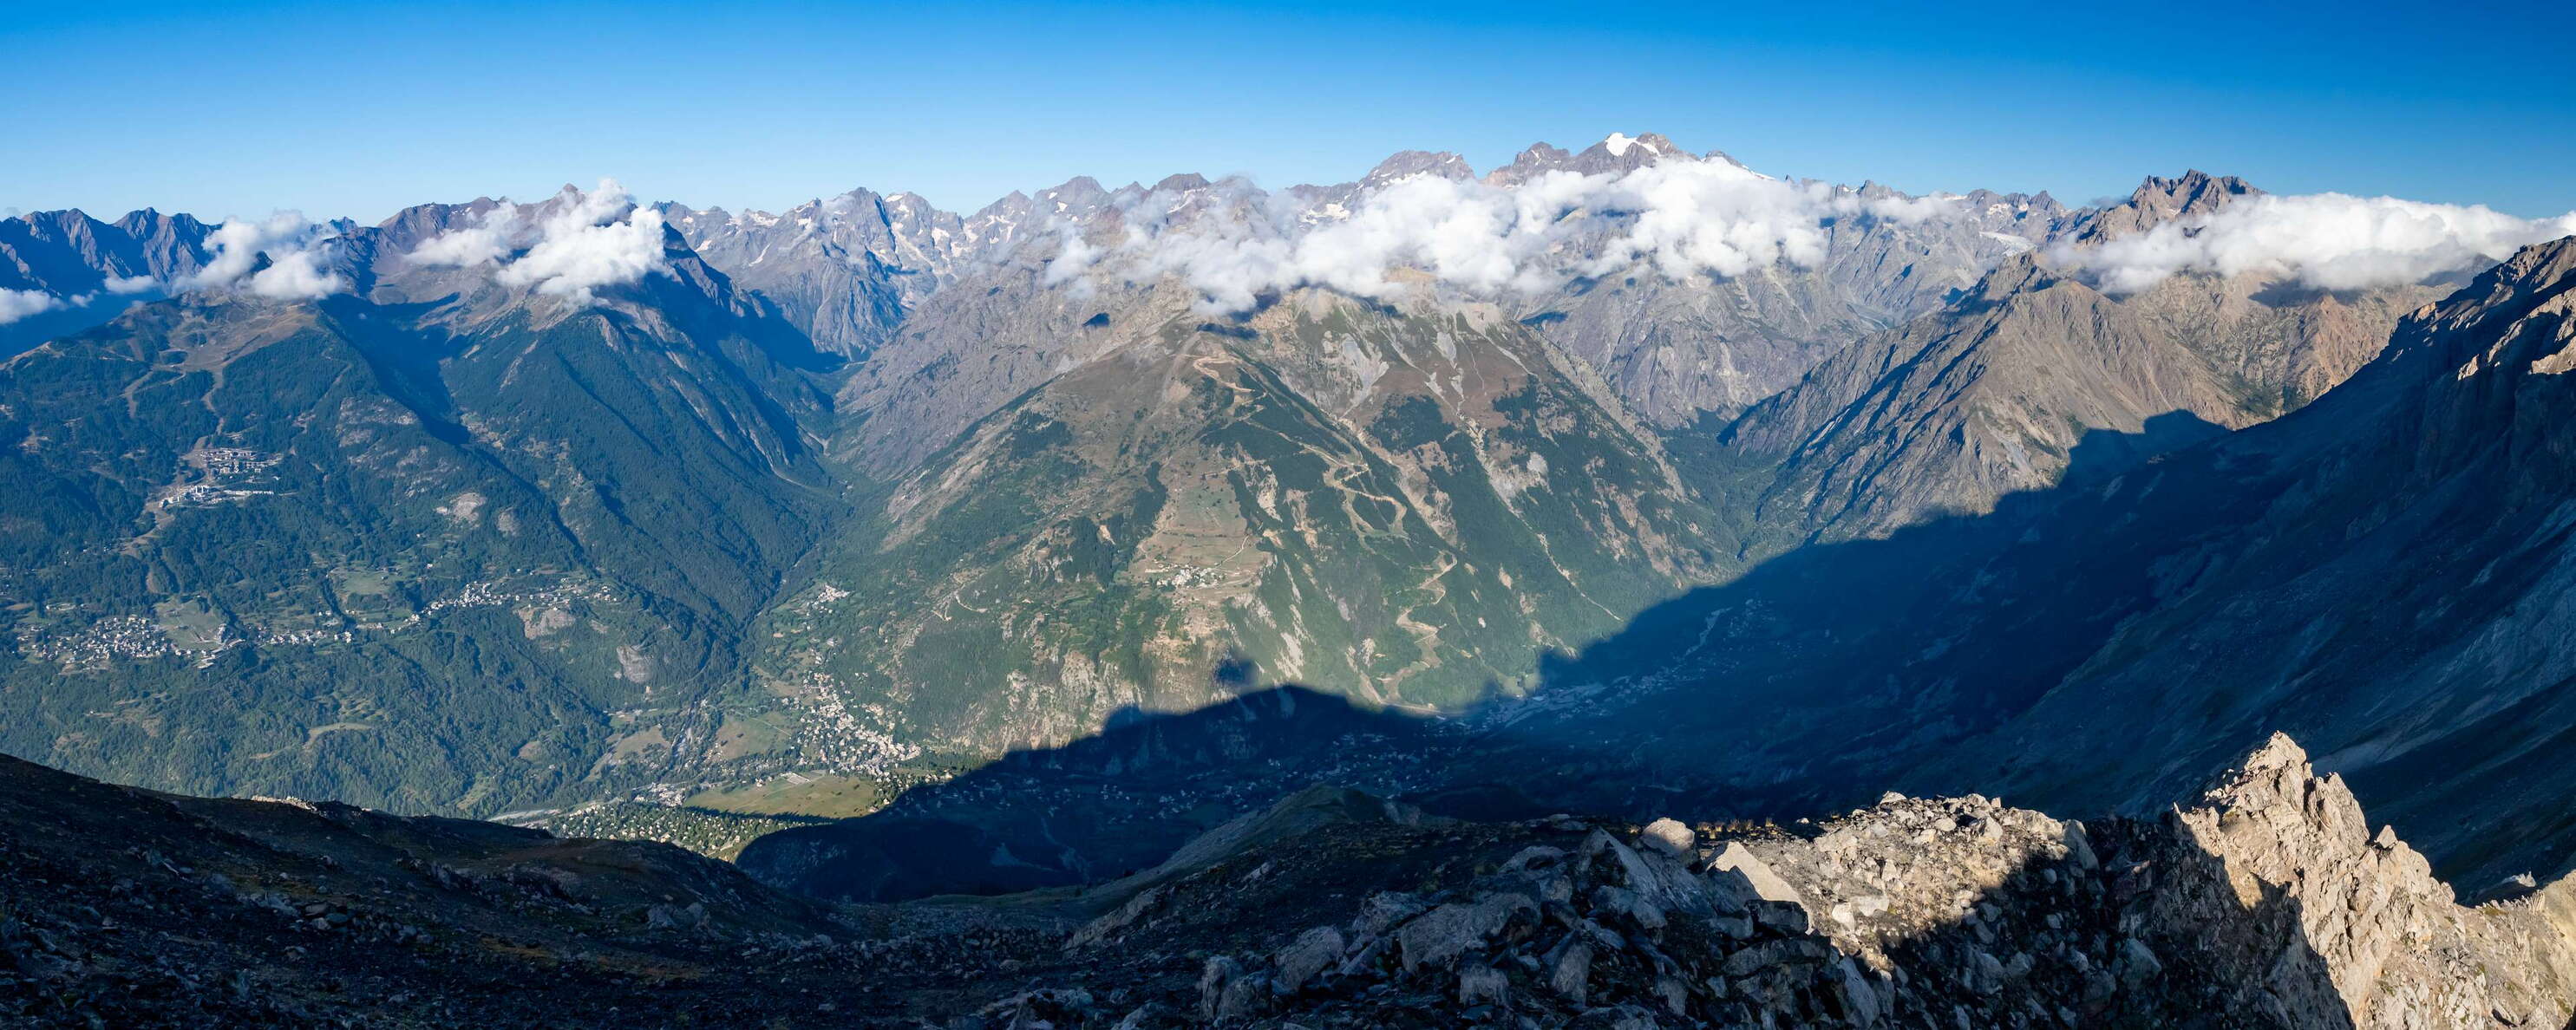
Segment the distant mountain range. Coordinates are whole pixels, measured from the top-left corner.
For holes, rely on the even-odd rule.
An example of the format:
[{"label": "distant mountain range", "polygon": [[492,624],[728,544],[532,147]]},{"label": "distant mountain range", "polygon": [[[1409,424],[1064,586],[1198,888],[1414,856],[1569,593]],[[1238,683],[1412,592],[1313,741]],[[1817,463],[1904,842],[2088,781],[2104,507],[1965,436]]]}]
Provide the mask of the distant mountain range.
[{"label": "distant mountain range", "polygon": [[[2230,226],[2315,204],[2194,171],[2096,208],[1989,192],[1924,196],[1768,176],[1649,134],[1528,152],[1480,177],[1454,154],[1398,153],[1357,182],[1276,190],[1188,175],[1112,189],[1082,178],[962,215],[862,189],[773,214],[632,203],[613,183],[539,200],[420,205],[373,226],[45,213],[0,223],[0,482],[20,499],[0,521],[0,750],[91,776],[205,793],[287,794],[667,837],[729,854],[741,826],[868,813],[901,790],[1248,695],[1338,697],[1373,712],[1442,717],[1427,738],[1330,737],[1354,777],[1626,813],[1683,799],[1749,816],[1842,802],[1884,784],[2027,793],[2073,812],[2160,800],[2273,729],[2291,729],[2448,869],[2494,876],[2566,861],[2576,825],[2546,814],[2570,785],[2539,760],[2576,728],[2565,706],[2554,431],[2569,268],[2552,223],[2451,225],[2439,252],[2375,255],[2365,277],[2310,247],[2252,261]],[[1154,795],[1201,827],[1301,784],[1208,795],[1158,781]],[[1143,747],[1082,765],[1109,784],[1170,758]],[[1127,863],[1071,846],[1036,865],[1074,879]]]}]

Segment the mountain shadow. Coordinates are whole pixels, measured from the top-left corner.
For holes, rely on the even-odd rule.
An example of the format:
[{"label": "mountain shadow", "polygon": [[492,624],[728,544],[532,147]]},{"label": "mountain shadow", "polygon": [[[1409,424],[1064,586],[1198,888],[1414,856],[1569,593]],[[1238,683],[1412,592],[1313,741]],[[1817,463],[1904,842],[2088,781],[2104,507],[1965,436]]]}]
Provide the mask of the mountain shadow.
[{"label": "mountain shadow", "polygon": [[1443,728],[1421,717],[1361,708],[1344,697],[1281,685],[1181,715],[1126,710],[1099,734],[1056,748],[1015,752],[959,778],[913,788],[870,816],[778,831],[754,839],[736,861],[757,878],[814,895],[856,901],[888,901],[945,893],[993,894],[1104,881],[1149,867],[1206,830],[1314,782],[1366,784],[1384,789],[1409,778],[1396,759],[1426,753]]},{"label": "mountain shadow", "polygon": [[[753,841],[737,861],[763,881],[826,897],[879,902],[942,893],[995,893],[1105,881],[1157,863],[1195,835],[1311,784],[1329,783],[1402,799],[1440,816],[1523,819],[1561,811],[1644,817],[1671,813],[1709,819],[1808,813],[1864,790],[1892,760],[1941,741],[1923,722],[1960,734],[2010,713],[2090,651],[2094,637],[2071,632],[2021,647],[2018,677],[1996,689],[1953,689],[1918,698],[1895,697],[1860,674],[1873,663],[1924,649],[1925,610],[1972,576],[1977,560],[2013,542],[2064,493],[2091,491],[2160,452],[2157,444],[2212,436],[2219,430],[2183,412],[2156,418],[2140,434],[2094,431],[2074,452],[2060,488],[2008,497],[1992,512],[1936,520],[1878,539],[1810,546],[1766,561],[1735,582],[1694,591],[1650,609],[1581,653],[1545,661],[1538,689],[1520,697],[1494,696],[1453,717],[1427,717],[1370,708],[1297,685],[1276,686],[1186,714],[1124,712],[1096,735],[1056,748],[1016,752],[961,777],[910,789],[877,813],[836,823],[781,830]],[[1713,638],[1730,612],[1758,617]],[[1761,678],[1728,674],[1759,667]]]},{"label": "mountain shadow", "polygon": [[[2093,429],[2070,451],[2067,471],[2054,488],[2005,495],[1990,512],[1933,518],[1876,538],[1807,544],[1762,562],[1734,581],[1690,591],[1636,615],[1620,632],[1542,664],[1540,689],[1507,716],[1510,731],[1492,735],[1471,761],[1479,772],[1518,766],[1523,750],[1580,748],[1598,767],[1577,781],[1553,783],[1552,802],[1598,812],[1649,817],[1654,807],[1683,807],[1712,818],[1781,817],[1852,806],[1875,797],[1928,755],[2024,710],[2097,652],[2125,618],[2156,601],[2159,583],[2133,554],[2095,552],[2096,532],[2080,502],[2120,495],[2133,482],[2199,475],[2231,480],[2245,471],[2166,459],[2224,432],[2193,414],[2175,412],[2149,419],[2137,434]],[[2230,524],[2255,513],[2211,511],[2209,525]],[[2083,583],[2081,603],[2070,603],[2063,585],[2070,577]]]}]

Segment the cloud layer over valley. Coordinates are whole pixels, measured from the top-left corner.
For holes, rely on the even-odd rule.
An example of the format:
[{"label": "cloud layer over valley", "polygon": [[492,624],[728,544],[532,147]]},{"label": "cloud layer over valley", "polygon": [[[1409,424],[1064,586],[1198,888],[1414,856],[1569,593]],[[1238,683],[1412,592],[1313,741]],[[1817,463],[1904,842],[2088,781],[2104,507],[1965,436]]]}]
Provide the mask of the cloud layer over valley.
[{"label": "cloud layer over valley", "polygon": [[2576,212],[2553,219],[2526,220],[2479,206],[2440,205],[2398,199],[2329,193],[2293,196],[2263,195],[2242,199],[2207,214],[2163,223],[2084,250],[2061,245],[2050,253],[2055,263],[2092,272],[2110,293],[2134,293],[2182,271],[2206,272],[2227,276],[2258,272],[2322,289],[2349,290],[2420,282],[2437,276],[2471,271],[2498,262],[2523,246],[2576,233]]},{"label": "cloud layer over valley", "polygon": [[1552,169],[1515,185],[1427,174],[1407,176],[1365,192],[1351,205],[1309,205],[1293,193],[1263,194],[1241,181],[1147,192],[1122,207],[1123,238],[1104,246],[1070,235],[1048,278],[1059,282],[1112,255],[1131,256],[1145,275],[1176,274],[1202,294],[1200,309],[1213,314],[1246,311],[1262,293],[1309,285],[1382,300],[1401,291],[1390,270],[1417,268],[1439,283],[1475,294],[1553,290],[1576,278],[1602,276],[1642,264],[1677,280],[1702,275],[1731,277],[1779,264],[1806,267],[1823,261],[1832,222],[1857,217],[1916,222],[1958,205],[1958,197],[1871,197],[1842,186],[1772,179],[1723,159],[1681,156],[1612,174]]}]

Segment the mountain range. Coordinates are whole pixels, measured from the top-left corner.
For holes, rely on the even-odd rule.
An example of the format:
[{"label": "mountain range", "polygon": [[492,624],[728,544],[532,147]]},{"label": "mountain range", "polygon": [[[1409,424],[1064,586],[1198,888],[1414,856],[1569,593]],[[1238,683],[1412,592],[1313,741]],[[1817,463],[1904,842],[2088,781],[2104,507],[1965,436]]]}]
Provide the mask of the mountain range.
[{"label": "mountain range", "polygon": [[1653,134],[1616,135],[1576,152],[1539,144],[1481,177],[1455,155],[1403,152],[1352,183],[1277,189],[1186,174],[1112,189],[1082,178],[961,214],[862,189],[774,213],[635,203],[612,183],[537,200],[418,205],[374,225],[44,213],[0,221],[0,478],[20,499],[0,521],[0,750],[81,775],[194,794],[285,795],[688,843],[797,890],[878,900],[954,888],[1086,885],[1157,864],[1187,840],[1324,776],[1444,815],[1785,818],[1863,804],[1883,790],[2001,793],[2078,816],[2159,806],[2281,729],[2463,882],[2565,870],[2576,843],[2555,755],[2569,742],[2561,415],[2572,245],[2538,229],[2360,279],[2216,250],[2231,226],[2312,203],[2195,171],[2089,207],[1990,191],[1928,195],[1769,176]]}]

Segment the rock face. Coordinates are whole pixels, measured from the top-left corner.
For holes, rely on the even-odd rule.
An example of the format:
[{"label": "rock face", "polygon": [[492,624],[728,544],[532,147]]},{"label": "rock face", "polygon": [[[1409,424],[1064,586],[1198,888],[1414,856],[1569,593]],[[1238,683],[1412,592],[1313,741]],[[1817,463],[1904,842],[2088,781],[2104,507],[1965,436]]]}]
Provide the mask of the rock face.
[{"label": "rock face", "polygon": [[[2179,454],[2096,498],[2069,497],[2030,544],[1986,565],[1998,590],[2019,591],[2042,573],[2060,587],[2032,592],[2033,608],[2089,608],[2110,583],[2133,598],[2099,610],[2124,613],[2117,632],[1991,737],[1954,751],[1919,786],[1939,790],[1991,761],[2016,767],[1996,785],[2068,805],[2148,805],[2181,791],[2203,766],[2283,725],[2309,743],[2385,816],[2465,881],[2481,885],[2515,873],[2563,870],[2569,830],[2560,817],[2571,661],[2564,631],[2576,590],[2565,527],[2572,398],[2564,368],[2576,325],[2576,240],[2531,246],[2442,302],[2408,317],[2379,359],[2322,400],[2276,422]],[[2079,781],[2051,782],[2045,769],[2075,752],[2106,758]],[[2025,623],[2021,631],[2064,641],[2082,636]]]},{"label": "rock face", "polygon": [[165,297],[172,281],[198,271],[206,261],[205,240],[213,227],[184,214],[168,215],[147,208],[106,223],[77,210],[38,212],[0,220],[0,290],[54,297],[53,309],[15,317],[16,313],[0,314],[0,358],[45,341],[108,321],[134,303]]},{"label": "rock face", "polygon": [[[1982,798],[1890,802],[1828,823],[1819,837],[1762,845],[1772,866],[1800,885],[1821,931],[1873,969],[1938,957],[1960,969],[1971,992],[1998,997],[2048,994],[2100,1019],[2102,1002],[2147,988],[2259,1025],[2385,1027],[2558,1026],[2576,1003],[2576,925],[2566,918],[2574,880],[2517,899],[2464,908],[2423,858],[2383,827],[2375,836],[2340,777],[2318,777],[2297,744],[2277,735],[2190,802],[2154,819],[2064,822]],[[1942,940],[1945,925],[1969,928],[1955,943]]]},{"label": "rock face", "polygon": [[[2279,416],[2323,394],[2376,355],[2400,316],[2446,291],[2432,286],[2393,287],[2347,295],[2281,289],[2263,276],[2176,275],[2136,295],[2113,296],[2026,253],[2012,256],[1938,312],[1862,338],[1817,362],[1799,381],[1762,401],[1724,431],[1726,461],[1759,469],[1765,484],[1755,512],[1784,543],[1878,535],[1940,515],[1984,515],[2006,494],[2056,487],[2087,440],[2118,439],[2120,453],[2092,446],[2084,473],[2105,478],[2162,453]],[[2210,211],[2251,188],[2194,173],[2180,180],[2151,179],[2124,205],[2076,217],[2059,232],[2062,245],[2087,246],[2176,217]]]},{"label": "rock face", "polygon": [[166,215],[149,208],[131,213],[113,222],[102,222],[76,210],[33,213],[0,220],[0,288],[74,295],[107,290],[111,279],[142,277],[166,280],[199,270],[204,260],[204,239],[212,227],[186,215]]},{"label": "rock face", "polygon": [[2218,961],[2280,956],[2271,981],[2240,986],[2231,1004],[2287,1008],[2297,1003],[2302,974],[2321,968],[2356,1028],[2482,1025],[2547,1026],[2565,1023],[2576,1000],[2576,880],[2562,880],[2541,891],[2473,908],[2460,907],[2450,886],[2434,878],[2428,861],[2384,826],[2375,835],[2340,776],[2318,777],[2298,744],[2277,734],[2188,807],[2175,810],[2166,823],[2179,850],[2194,845],[2212,858],[2224,881],[2203,873],[2161,887],[2149,908],[2154,920],[2176,928],[2216,922],[2210,917],[2271,907],[2290,918],[2222,945]]},{"label": "rock face", "polygon": [[669,203],[660,207],[666,219],[700,255],[777,304],[826,351],[863,356],[893,333],[912,307],[954,279],[959,269],[989,244],[990,219],[979,220],[971,230],[968,218],[935,209],[917,195],[902,193],[886,196],[862,189],[800,205],[776,215],[756,211],[735,214],[719,209],[700,211]]},{"label": "rock face", "polygon": [[2566,1019],[2576,986],[2576,925],[2568,922],[2576,881],[2466,910],[2418,852],[2385,826],[2373,833],[2339,774],[2319,778],[2299,744],[2277,734],[2191,806],[2172,815],[2173,829],[2224,863],[2227,891],[2174,891],[2158,898],[2166,919],[2193,919],[2212,906],[2286,904],[2358,1027],[2473,1025],[2489,1018],[2508,1025],[2552,1025]]}]

